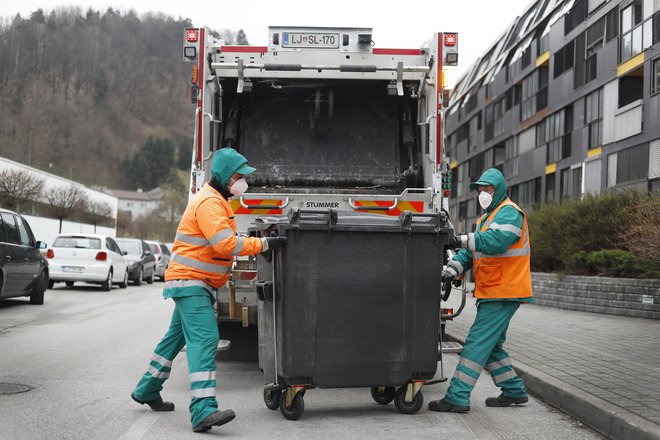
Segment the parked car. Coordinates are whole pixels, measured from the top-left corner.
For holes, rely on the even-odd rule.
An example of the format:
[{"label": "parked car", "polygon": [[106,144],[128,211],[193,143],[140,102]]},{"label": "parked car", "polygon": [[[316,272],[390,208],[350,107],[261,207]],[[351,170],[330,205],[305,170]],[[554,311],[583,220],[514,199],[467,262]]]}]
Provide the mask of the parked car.
[{"label": "parked car", "polygon": [[121,250],[125,252],[124,256],[128,264],[129,279],[136,285],[140,286],[143,280],[150,284],[153,284],[155,276],[156,259],[150,247],[144,240],[129,238],[117,238],[116,240]]},{"label": "parked car", "polygon": [[127,264],[119,247],[112,237],[94,234],[60,234],[56,238],[52,246],[47,252],[47,257],[49,262],[50,276],[49,288],[52,288],[55,282],[65,282],[68,287],[73,286],[75,282],[99,283],[103,291],[110,291],[113,284],[118,284],[120,288],[126,288],[128,280]]},{"label": "parked car", "polygon": [[47,247],[46,242],[36,241],[28,222],[20,215],[14,212],[0,208],[0,299],[12,297],[29,296],[31,304],[43,304],[45,291],[49,281],[49,270],[47,261],[41,254],[40,250]]},{"label": "parked car", "polygon": [[147,243],[151,249],[156,259],[156,265],[155,274],[161,281],[165,281],[165,271],[166,271],[170,261],[171,255],[170,251],[166,245],[162,243],[156,241],[152,241],[146,240]]}]

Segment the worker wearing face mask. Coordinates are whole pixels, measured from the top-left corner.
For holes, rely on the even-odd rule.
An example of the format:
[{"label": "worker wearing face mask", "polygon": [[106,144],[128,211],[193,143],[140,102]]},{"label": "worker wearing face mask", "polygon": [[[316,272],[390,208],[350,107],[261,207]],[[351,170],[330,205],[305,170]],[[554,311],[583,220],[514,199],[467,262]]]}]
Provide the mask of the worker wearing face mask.
[{"label": "worker wearing face mask", "polygon": [[470,395],[483,369],[489,372],[494,382],[502,391],[498,397],[491,397],[485,400],[486,406],[501,407],[526,403],[528,399],[524,384],[514,371],[509,356],[503,347],[509,323],[521,303],[532,302],[529,235],[524,212],[508,198],[504,176],[496,169],[490,168],[477,181],[470,184],[470,189],[478,192],[479,205],[486,211],[477,222],[475,232],[456,238],[462,248],[449,262],[442,276],[443,283],[449,284],[458,276],[470,269],[474,269],[475,287],[474,295],[477,299],[477,315],[468,335],[459,363],[444,398],[428,403],[431,411],[464,413],[470,411]]},{"label": "worker wearing face mask", "polygon": [[219,411],[216,396],[216,366],[215,359],[219,337],[218,328],[214,311],[212,291],[224,285],[229,278],[234,256],[252,255],[285,245],[286,237],[261,238],[236,236],[235,215],[227,199],[243,194],[248,186],[244,177],[257,170],[247,165],[247,159],[232,148],[223,148],[215,152],[212,164],[212,177],[189,203],[178,226],[172,252],[171,261],[165,275],[166,282],[163,297],[173,299],[175,306],[169,329],[154,351],[148,369],[142,377],[131,396],[136,402],[147,405],[154,411],[172,411],[175,404],[163,400],[160,395],[165,380],[169,377],[173,360],[186,344],[191,394],[190,409],[193,432],[204,432],[233,420],[236,414],[230,409]]}]

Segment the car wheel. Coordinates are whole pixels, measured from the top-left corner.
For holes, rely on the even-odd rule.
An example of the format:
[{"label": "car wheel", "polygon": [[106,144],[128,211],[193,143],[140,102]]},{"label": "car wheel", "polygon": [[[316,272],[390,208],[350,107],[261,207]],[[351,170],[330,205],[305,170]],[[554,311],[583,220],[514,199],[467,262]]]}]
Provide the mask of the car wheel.
[{"label": "car wheel", "polygon": [[112,277],[113,273],[111,268],[108,273],[108,277],[107,278],[101,285],[101,289],[104,291],[111,291],[112,287]]},{"label": "car wheel", "polygon": [[142,284],[143,278],[143,270],[144,269],[140,268],[138,275],[133,281],[134,281],[134,285],[139,286]]},{"label": "car wheel", "polygon": [[125,274],[123,281],[119,283],[119,287],[122,288],[127,288],[128,284],[128,271],[126,271]]},{"label": "car wheel", "polygon": [[30,304],[41,305],[44,303],[44,293],[49,283],[47,272],[43,271],[36,282],[30,295]]},{"label": "car wheel", "polygon": [[72,281],[66,281],[65,283],[67,287],[71,287],[74,286],[74,282]]},{"label": "car wheel", "polygon": [[55,281],[49,279],[48,282],[48,289],[53,289]]},{"label": "car wheel", "polygon": [[154,283],[155,275],[153,270],[152,269],[151,275],[147,278],[147,282],[148,284],[152,284]]}]

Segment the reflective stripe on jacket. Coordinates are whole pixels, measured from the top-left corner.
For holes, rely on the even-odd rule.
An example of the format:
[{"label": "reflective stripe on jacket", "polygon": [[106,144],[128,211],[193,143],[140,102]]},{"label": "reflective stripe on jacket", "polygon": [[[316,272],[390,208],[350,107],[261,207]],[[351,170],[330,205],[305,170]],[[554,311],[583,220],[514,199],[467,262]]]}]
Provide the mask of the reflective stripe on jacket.
[{"label": "reflective stripe on jacket", "polygon": [[479,219],[480,233],[490,229],[515,228],[511,225],[498,225],[494,220],[499,210],[505,206],[511,206],[523,214],[522,230],[510,231],[520,235],[520,239],[509,247],[503,254],[490,255],[479,252],[473,251],[473,265],[475,281],[475,297],[483,299],[520,298],[532,297],[532,291],[530,265],[530,251],[529,234],[525,214],[517,205],[507,198],[484,220],[485,215]]},{"label": "reflective stripe on jacket", "polygon": [[171,260],[165,275],[166,281],[179,280],[200,280],[209,285],[216,288],[220,287],[226,283],[229,277],[235,255],[253,255],[262,251],[261,239],[254,237],[244,237],[236,236],[236,223],[234,219],[234,213],[228,201],[218,192],[207,183],[189,203],[178,226],[172,251]]}]

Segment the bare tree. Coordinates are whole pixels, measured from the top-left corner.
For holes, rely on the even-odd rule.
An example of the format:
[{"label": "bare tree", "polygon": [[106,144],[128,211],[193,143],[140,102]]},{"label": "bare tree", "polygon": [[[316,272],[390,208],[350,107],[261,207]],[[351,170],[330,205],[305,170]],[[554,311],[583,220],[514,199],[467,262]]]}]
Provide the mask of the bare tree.
[{"label": "bare tree", "polygon": [[88,198],[84,191],[75,185],[69,184],[70,185],[56,187],[52,188],[46,192],[45,196],[50,206],[50,211],[55,217],[59,219],[59,231],[61,234],[62,228],[62,221],[66,218],[71,218],[76,211],[83,211],[88,202]]},{"label": "bare tree", "polygon": [[10,169],[0,170],[0,206],[12,210],[17,210],[20,201],[36,200],[43,190],[44,183],[44,179],[33,174],[25,170]]},{"label": "bare tree", "polygon": [[84,220],[94,225],[94,231],[96,234],[96,228],[99,223],[111,217],[112,212],[112,208],[107,203],[99,201],[89,200],[86,205],[82,216]]}]

